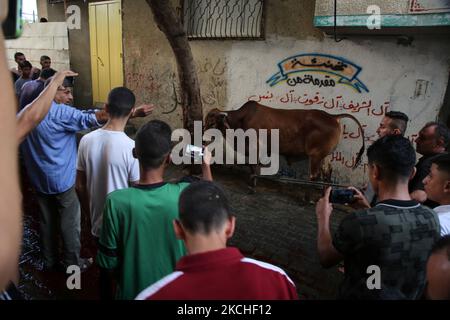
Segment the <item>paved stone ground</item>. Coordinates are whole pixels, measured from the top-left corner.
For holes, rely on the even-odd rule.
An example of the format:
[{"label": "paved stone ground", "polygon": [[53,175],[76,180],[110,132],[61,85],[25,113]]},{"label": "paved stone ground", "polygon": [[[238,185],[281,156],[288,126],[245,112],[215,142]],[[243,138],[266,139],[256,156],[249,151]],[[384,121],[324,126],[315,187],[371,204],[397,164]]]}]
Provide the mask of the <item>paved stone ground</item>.
[{"label": "paved stone ground", "polygon": [[[215,178],[225,189],[237,219],[237,225],[235,235],[229,243],[239,248],[248,256],[274,264],[284,269],[296,284],[301,299],[333,299],[336,295],[338,285],[344,276],[335,268],[327,270],[322,268],[319,263],[316,246],[317,228],[314,202],[320,197],[321,191],[310,187],[295,185],[284,185],[276,183],[262,181],[258,182],[255,194],[251,194],[245,182],[245,175],[242,171],[225,169],[226,170],[215,170]],[[332,219],[333,230],[347,212],[337,209],[334,213]],[[305,197],[311,200],[305,202]]]},{"label": "paved stone ground", "polygon": [[[253,194],[246,184],[247,173],[245,169],[213,168],[214,179],[223,186],[237,218],[237,225],[235,233],[229,244],[238,247],[246,256],[274,264],[284,269],[296,284],[301,299],[334,299],[338,285],[343,276],[336,267],[326,270],[321,267],[318,261],[316,242],[317,227],[314,209],[314,203],[320,195],[321,190],[295,185],[286,185],[264,181],[259,182]],[[39,248],[37,228],[36,210],[31,197],[27,197],[25,208],[26,215],[25,224],[24,252],[21,258],[21,271],[22,277],[20,287],[27,299],[98,299],[98,270],[95,266],[82,275],[82,290],[69,292],[65,287],[65,279],[63,274],[48,274],[41,272],[42,264],[39,257]],[[83,257],[91,256],[89,233],[87,228],[82,228]],[[332,228],[335,229],[337,223],[347,212],[337,207],[332,217]],[[167,179],[176,179],[184,175],[180,169],[170,168],[167,175]]]}]

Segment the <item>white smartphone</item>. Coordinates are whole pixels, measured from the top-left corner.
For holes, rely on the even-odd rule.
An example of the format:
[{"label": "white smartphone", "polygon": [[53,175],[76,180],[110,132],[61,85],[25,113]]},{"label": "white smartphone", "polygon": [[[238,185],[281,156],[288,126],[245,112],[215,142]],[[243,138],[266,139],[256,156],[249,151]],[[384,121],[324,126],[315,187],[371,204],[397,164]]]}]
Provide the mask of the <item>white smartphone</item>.
[{"label": "white smartphone", "polygon": [[186,146],[185,151],[185,155],[189,157],[190,157],[197,162],[198,161],[202,161],[204,154],[204,148],[189,144],[189,145]]}]

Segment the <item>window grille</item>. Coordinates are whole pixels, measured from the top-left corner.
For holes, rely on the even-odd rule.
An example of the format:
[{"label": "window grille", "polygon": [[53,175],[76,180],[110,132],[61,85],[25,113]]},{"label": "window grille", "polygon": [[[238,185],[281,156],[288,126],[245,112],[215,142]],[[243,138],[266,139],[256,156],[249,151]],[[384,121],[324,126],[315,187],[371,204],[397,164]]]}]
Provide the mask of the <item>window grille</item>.
[{"label": "window grille", "polygon": [[265,0],[183,0],[183,20],[186,32],[189,39],[264,39],[264,14]]}]

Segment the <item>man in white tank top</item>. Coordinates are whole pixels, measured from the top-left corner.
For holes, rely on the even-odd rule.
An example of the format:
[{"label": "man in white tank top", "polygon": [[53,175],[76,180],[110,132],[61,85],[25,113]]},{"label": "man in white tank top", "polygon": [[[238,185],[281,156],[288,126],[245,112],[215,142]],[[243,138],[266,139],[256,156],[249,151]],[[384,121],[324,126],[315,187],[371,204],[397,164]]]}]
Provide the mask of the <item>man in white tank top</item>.
[{"label": "man in white tank top", "polygon": [[100,230],[102,223],[102,215],[104,203],[107,195],[115,190],[127,188],[135,182],[139,181],[139,165],[137,159],[133,158],[132,152],[135,142],[125,134],[124,130],[128,120],[134,111],[135,97],[132,91],[123,87],[119,87],[112,90],[109,94],[105,109],[109,115],[109,120],[104,127],[88,134],[82,138],[79,146],[77,168],[77,190],[84,213],[89,211],[91,224],[91,233],[97,240],[100,236]]}]

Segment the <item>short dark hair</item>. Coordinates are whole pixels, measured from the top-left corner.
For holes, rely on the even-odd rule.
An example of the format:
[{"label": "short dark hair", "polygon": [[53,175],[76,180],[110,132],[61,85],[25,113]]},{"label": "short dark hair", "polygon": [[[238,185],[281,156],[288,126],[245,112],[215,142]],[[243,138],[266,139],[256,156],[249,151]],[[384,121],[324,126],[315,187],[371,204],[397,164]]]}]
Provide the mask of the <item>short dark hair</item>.
[{"label": "short dark hair", "polygon": [[438,123],[437,125],[436,132],[436,139],[442,139],[444,144],[444,148],[448,151],[450,143],[450,131],[448,127],[442,123]]},{"label": "short dark hair", "polygon": [[450,131],[448,127],[444,124],[440,122],[437,122],[433,121],[431,122],[426,123],[422,130],[432,126],[436,126],[435,138],[437,142],[437,140],[442,139],[444,144],[444,148],[448,151],[448,148],[450,144]]},{"label": "short dark hair", "polygon": [[128,116],[135,104],[136,100],[134,93],[130,89],[123,87],[118,87],[111,90],[109,94],[107,103],[108,107],[108,113],[111,117],[116,118],[122,118]]},{"label": "short dark hair", "polygon": [[135,142],[135,152],[141,166],[145,169],[156,169],[160,167],[170,153],[172,148],[171,137],[172,130],[168,124],[159,120],[152,120],[141,127],[136,135]]},{"label": "short dark hair", "polygon": [[191,184],[181,193],[179,201],[179,215],[180,221],[185,229],[192,233],[208,234],[212,231],[220,229],[228,219],[232,216],[229,204],[222,188],[213,182],[205,181],[199,181]]},{"label": "short dark hair", "polygon": [[44,55],[40,57],[40,61],[47,60],[51,60],[51,58],[49,56],[45,55]]},{"label": "short dark hair", "polygon": [[385,114],[385,116],[393,120],[391,123],[391,129],[399,129],[401,133],[401,136],[405,134],[407,128],[407,124],[409,120],[408,116],[402,112],[396,111],[390,111]]},{"label": "short dark hair", "polygon": [[450,153],[442,153],[444,154],[440,154],[431,158],[431,162],[437,166],[439,171],[442,171],[449,175],[450,175]]},{"label": "short dark hair", "polygon": [[[62,86],[67,88],[69,87],[73,87],[74,83],[74,78],[72,77],[66,77],[63,82]],[[44,87],[47,87],[52,81],[54,76],[53,76],[49,78],[45,81]],[[55,73],[56,75],[56,70]],[[52,68],[51,70],[53,70]]]},{"label": "short dark hair", "polygon": [[408,180],[412,173],[416,162],[416,153],[410,141],[406,138],[399,135],[392,136],[386,136],[377,140],[368,148],[367,155],[370,164],[375,164],[380,167],[381,175],[381,179],[392,182],[403,181],[408,181]]},{"label": "short dark hair", "polygon": [[50,68],[42,70],[41,70],[40,74],[40,78],[44,79],[45,80],[46,80],[54,76],[56,72],[54,69]]},{"label": "short dark hair", "polygon": [[446,235],[442,237],[434,244],[434,245],[432,249],[432,254],[440,252],[445,250],[446,253],[449,260],[450,262],[450,235]]},{"label": "short dark hair", "polygon": [[29,67],[27,68],[32,68],[32,64],[28,61],[27,60],[23,61],[23,62],[19,64],[19,68],[21,69],[25,68]]},{"label": "short dark hair", "polygon": [[19,56],[23,56],[25,55],[21,52],[16,52],[14,55],[14,59],[16,60]]}]

